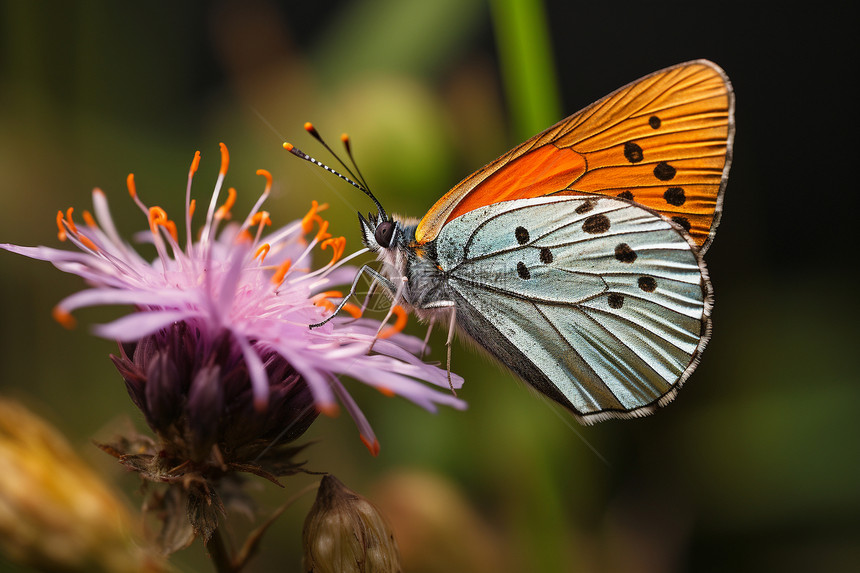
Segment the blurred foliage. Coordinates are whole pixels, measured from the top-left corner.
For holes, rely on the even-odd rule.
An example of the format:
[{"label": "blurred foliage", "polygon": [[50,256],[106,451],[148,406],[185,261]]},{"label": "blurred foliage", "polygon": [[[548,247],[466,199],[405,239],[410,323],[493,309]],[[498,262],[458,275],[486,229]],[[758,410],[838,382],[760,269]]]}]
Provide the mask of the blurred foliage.
[{"label": "blurred foliage", "polygon": [[[837,54],[851,53],[848,19],[838,13],[775,12],[759,6],[629,5],[548,2],[544,10],[516,16],[517,2],[370,0],[359,2],[189,2],[163,7],[96,2],[26,3],[7,0],[0,10],[0,242],[55,245],[55,209],[89,207],[91,187],[103,187],[126,235],[146,225],[125,192],[125,176],[133,170],[143,200],[175,212],[182,206],[186,173],[195,149],[204,155],[195,184],[197,196],[207,194],[217,175],[219,140],[231,148],[229,183],[240,191],[236,213],[250,207],[263,185],[254,170],[271,169],[278,187],[268,205],[277,223],[300,216],[313,199],[330,202],[331,228],[359,248],[355,211],[371,209],[366,197],[281,150],[282,138],[321,158],[325,157],[300,127],[309,119],[331,140],[349,131],[361,169],[388,210],[418,217],[455,182],[522,139],[528,115],[521,91],[558,92],[568,114],[643,74],[683,61],[704,56],[725,67],[736,89],[738,131],[723,223],[707,259],[717,294],[713,336],[701,365],[675,403],[646,419],[582,428],[464,344],[455,345],[452,367],[466,378],[467,411],[428,414],[407,403],[349,384],[381,439],[381,457],[370,459],[348,417],[318,420],[311,432],[321,441],[308,451],[310,467],[331,472],[378,504],[404,529],[401,547],[406,571],[848,571],[860,561],[860,459],[854,439],[860,434],[857,334],[857,272],[846,254],[857,225],[850,126],[858,115],[832,93],[840,75]],[[53,304],[82,286],[49,266],[0,252],[0,393],[18,397],[51,420],[105,476],[123,484],[133,504],[139,501],[135,480],[88,443],[124,418],[143,426],[107,356],[115,345],[89,336],[84,326],[110,317],[103,311],[78,312],[80,329],[66,332],[49,318]],[[250,570],[298,569],[302,521],[313,500],[309,496],[290,509],[271,530]],[[260,483],[260,506],[273,508],[312,479],[290,481],[287,492]],[[177,557],[183,571],[212,570],[198,544]],[[433,359],[444,360],[444,335],[435,333]],[[536,106],[555,115],[555,92]],[[238,515],[235,538],[253,524]],[[0,570],[20,571],[0,558]]]}]

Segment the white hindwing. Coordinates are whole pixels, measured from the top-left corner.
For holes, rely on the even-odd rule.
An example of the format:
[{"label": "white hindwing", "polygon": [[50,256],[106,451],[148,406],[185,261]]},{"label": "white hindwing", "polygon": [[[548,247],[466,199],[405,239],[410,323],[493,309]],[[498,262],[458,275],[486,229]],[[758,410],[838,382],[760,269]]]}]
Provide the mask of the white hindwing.
[{"label": "white hindwing", "polygon": [[[694,245],[679,228],[658,213],[623,200],[603,197],[556,196],[508,201],[479,208],[445,224],[436,241],[438,263],[448,276],[448,284],[510,343],[507,354],[529,362],[511,368],[527,378],[537,371],[553,385],[584,422],[645,414],[670,400],[695,367],[710,333],[711,289],[704,264]],[[470,319],[470,312],[458,312],[458,323]],[[493,353],[492,345],[478,340]]]}]

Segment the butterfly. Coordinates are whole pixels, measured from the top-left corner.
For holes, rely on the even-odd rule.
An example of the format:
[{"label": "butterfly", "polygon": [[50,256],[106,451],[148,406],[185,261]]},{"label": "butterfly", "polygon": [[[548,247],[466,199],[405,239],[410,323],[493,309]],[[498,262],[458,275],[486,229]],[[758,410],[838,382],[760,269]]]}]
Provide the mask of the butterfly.
[{"label": "butterfly", "polygon": [[[423,320],[449,322],[448,357],[455,325],[529,385],[571,411],[581,423],[646,415],[671,401],[694,370],[710,337],[713,291],[702,256],[709,247],[720,218],[732,152],[734,97],[728,77],[716,64],[699,59],[660,70],[627,85],[542,132],[467,177],[436,202],[419,222],[391,217],[368,189],[337,173],[373,198],[378,212],[358,216],[364,244],[382,263],[382,269],[362,266],[349,292],[354,295],[360,276],[367,275],[397,303]],[[334,171],[300,151],[284,145],[295,154]]]}]

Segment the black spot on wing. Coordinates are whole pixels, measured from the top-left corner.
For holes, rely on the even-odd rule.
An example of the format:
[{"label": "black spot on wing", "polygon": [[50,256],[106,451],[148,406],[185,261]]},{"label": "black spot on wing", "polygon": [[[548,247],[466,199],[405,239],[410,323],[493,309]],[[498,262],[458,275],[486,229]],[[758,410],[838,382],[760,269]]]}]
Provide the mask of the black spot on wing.
[{"label": "black spot on wing", "polygon": [[689,232],[691,228],[691,224],[687,218],[682,216],[671,216],[672,221],[681,226],[684,230]]},{"label": "black spot on wing", "polygon": [[518,243],[522,245],[526,244],[529,240],[530,236],[528,231],[522,226],[518,226],[515,230],[515,237]]},{"label": "black spot on wing", "polygon": [[582,226],[583,231],[590,234],[597,234],[604,233],[610,229],[610,223],[609,218],[602,214],[597,214],[589,217],[585,220]]},{"label": "black spot on wing", "polygon": [[550,264],[553,260],[553,255],[550,249],[546,247],[540,249],[540,260],[545,264]]},{"label": "black spot on wing", "polygon": [[668,204],[675,206],[680,206],[684,204],[686,200],[684,189],[680,187],[669,187],[664,193],[663,197]]},{"label": "black spot on wing", "polygon": [[653,172],[656,178],[662,181],[668,181],[674,178],[676,174],[676,169],[664,161],[657,164],[654,168]]},{"label": "black spot on wing", "polygon": [[628,142],[624,144],[624,156],[630,163],[634,164],[640,162],[644,159],[643,149],[637,144],[632,142]]},{"label": "black spot on wing", "polygon": [[530,279],[530,273],[528,269],[524,263],[521,261],[517,263],[517,272],[520,278],[525,280]]},{"label": "black spot on wing", "polygon": [[634,262],[638,257],[637,253],[626,243],[621,243],[615,247],[615,258],[620,262],[629,264]]},{"label": "black spot on wing", "polygon": [[587,200],[575,208],[575,212],[578,214],[583,214],[588,212],[592,210],[594,206],[594,202],[590,200]]},{"label": "black spot on wing", "polygon": [[638,279],[638,285],[640,289],[646,292],[653,292],[656,288],[657,284],[655,279],[650,276],[643,276]]},{"label": "black spot on wing", "polygon": [[618,309],[622,308],[624,301],[623,295],[616,293],[611,293],[608,297],[608,303],[610,307],[614,309]]}]

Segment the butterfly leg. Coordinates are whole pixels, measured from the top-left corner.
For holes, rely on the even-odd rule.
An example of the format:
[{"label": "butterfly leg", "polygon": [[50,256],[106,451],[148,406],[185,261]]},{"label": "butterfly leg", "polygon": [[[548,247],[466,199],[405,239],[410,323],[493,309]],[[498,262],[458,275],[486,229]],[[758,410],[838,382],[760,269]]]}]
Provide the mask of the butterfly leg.
[{"label": "butterfly leg", "polygon": [[376,290],[379,284],[375,278],[371,284],[365,297],[360,309],[362,316],[368,307],[372,297],[376,292]]},{"label": "butterfly leg", "polygon": [[368,350],[369,354],[371,352],[381,332],[387,323],[394,311],[395,306],[397,305],[407,284],[408,280],[406,277],[401,277],[400,282],[396,289],[393,288],[394,284],[386,280],[389,284],[385,285],[393,294],[393,298],[387,314],[381,322],[376,334]]},{"label": "butterfly leg", "polygon": [[318,323],[308,325],[311,329],[320,327],[327,323],[335,317],[345,305],[351,297],[355,295],[359,281],[362,275],[366,273],[372,277],[375,284],[380,284],[394,294],[396,290],[393,283],[386,278],[377,271],[371,267],[364,265],[358,272],[347,295],[341,301],[330,316]]},{"label": "butterfly leg", "polygon": [[[447,376],[450,388],[454,396],[457,395],[451,379],[451,368],[452,346],[456,323],[456,307],[454,301],[436,301],[421,308],[424,309],[450,309],[449,327],[449,331],[446,343],[447,351]],[[428,336],[429,339],[429,331]]]},{"label": "butterfly leg", "polygon": [[423,358],[428,346],[429,339],[435,323],[435,317],[431,317],[427,332],[424,339],[422,348],[418,358],[424,359]]}]

